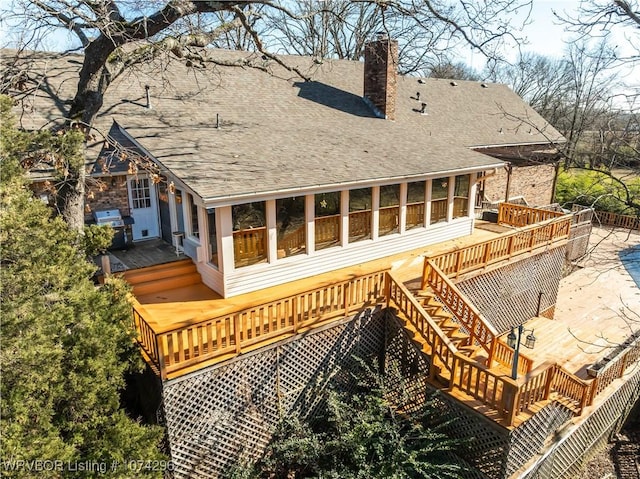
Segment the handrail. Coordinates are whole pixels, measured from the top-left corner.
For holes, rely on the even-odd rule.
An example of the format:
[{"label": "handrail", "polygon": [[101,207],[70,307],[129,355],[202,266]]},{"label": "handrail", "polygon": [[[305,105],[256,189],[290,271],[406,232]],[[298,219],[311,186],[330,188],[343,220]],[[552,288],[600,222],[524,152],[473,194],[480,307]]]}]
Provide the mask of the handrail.
[{"label": "handrail", "polygon": [[[393,302],[406,317],[431,349],[433,355],[437,357],[441,366],[444,366],[451,374],[453,371],[453,362],[454,356],[458,351],[456,347],[425,310],[419,302],[409,290],[389,272],[387,272],[388,292],[388,299],[389,303]],[[433,368],[430,372],[433,376],[435,372]]]},{"label": "handrail", "polygon": [[143,319],[134,306],[134,319],[139,332],[138,341],[160,370],[161,378],[166,379],[168,374],[216,357],[232,354],[239,354],[248,347],[271,339],[293,334],[299,330],[330,319],[350,316],[363,307],[386,302],[386,282],[385,269],[353,278],[347,281],[317,288],[217,317],[196,320],[173,329],[157,333]]},{"label": "handrail", "polygon": [[547,246],[568,238],[572,219],[571,215],[564,215],[536,225],[527,226],[516,232],[455,250],[425,258],[422,287],[427,288],[425,275],[427,267],[427,261],[431,260],[448,278],[452,279],[462,274],[480,270],[492,264],[509,259],[518,254],[532,251],[543,246]]},{"label": "handrail", "polygon": [[500,224],[506,224],[518,227],[526,226],[536,224],[548,220],[564,216],[564,213],[519,205],[508,203],[500,203],[499,207],[498,222]]},{"label": "handrail", "polygon": [[469,341],[471,345],[479,343],[489,356],[489,365],[493,358],[496,338],[498,334],[496,330],[481,314],[471,303],[466,297],[442,272],[432,260],[426,260],[425,267],[425,278],[427,283],[459,323],[466,328],[469,335]]},{"label": "handrail", "polygon": [[[497,340],[494,349],[494,353],[491,359],[506,368],[511,368],[513,364],[513,361],[515,350],[500,340]],[[533,360],[524,354],[519,352],[518,357],[518,366],[517,371],[519,375],[524,375],[531,372],[533,365]]]},{"label": "handrail", "polygon": [[596,384],[594,388],[594,396],[600,393],[616,379],[622,377],[628,367],[637,362],[640,358],[640,339],[635,339],[631,344],[624,349],[612,359],[608,361],[604,367],[598,371],[595,380]]},{"label": "handrail", "polygon": [[454,370],[451,381],[450,389],[456,388],[497,411],[506,421],[509,426],[513,425],[515,405],[518,395],[518,385],[514,380],[500,372],[496,372],[463,354],[457,353],[455,357]]},{"label": "handrail", "polygon": [[589,393],[592,387],[592,381],[584,381],[555,363],[553,367],[552,380],[550,387],[553,391],[575,402],[575,406],[571,408],[577,415],[581,414],[583,409],[592,402],[593,398]]},{"label": "handrail", "polygon": [[603,211],[596,211],[594,217],[594,221],[602,225],[618,227],[633,230],[640,230],[640,217],[636,216],[626,215]]},{"label": "handrail", "polygon": [[265,257],[267,250],[266,245],[267,231],[266,227],[257,227],[238,230],[233,232],[234,257],[236,261],[250,259],[255,259]]}]

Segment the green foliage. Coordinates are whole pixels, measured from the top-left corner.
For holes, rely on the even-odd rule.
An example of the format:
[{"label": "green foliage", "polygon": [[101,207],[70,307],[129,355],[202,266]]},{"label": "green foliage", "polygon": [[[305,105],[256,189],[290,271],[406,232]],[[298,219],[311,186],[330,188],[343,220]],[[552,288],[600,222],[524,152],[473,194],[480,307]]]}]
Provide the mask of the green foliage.
[{"label": "green foliage", "polygon": [[89,225],[84,227],[83,242],[83,249],[88,257],[92,257],[105,252],[112,242],[114,231],[112,228],[105,226],[93,225]]},{"label": "green foliage", "polygon": [[636,214],[640,212],[630,211],[628,205],[627,188],[631,199],[637,202],[640,197],[640,178],[625,178],[624,185],[612,178],[608,174],[590,170],[572,170],[559,172],[556,193],[556,200],[565,207],[569,207],[575,203],[586,206],[593,206],[596,210],[607,211],[624,214]]},{"label": "green foliage", "polygon": [[461,467],[453,462],[452,451],[460,444],[446,435],[442,430],[449,423],[438,417],[434,402],[427,402],[412,412],[400,412],[391,400],[398,395],[392,391],[396,375],[387,373],[387,378],[364,366],[356,378],[356,390],[351,386],[342,390],[338,387],[328,392],[323,416],[314,419],[310,425],[291,417],[286,417],[280,422],[262,459],[255,465],[240,464],[228,472],[227,477],[233,479],[268,478],[284,479],[291,478],[314,478],[355,479],[388,478],[402,479],[415,478],[452,479],[460,477]]},{"label": "green foliage", "polygon": [[[34,197],[21,173],[19,161],[25,145],[34,145],[28,134],[9,129],[3,116],[0,150],[0,201],[0,283],[2,288],[1,323],[2,347],[0,351],[2,405],[0,435],[2,442],[2,460],[45,460],[69,462],[95,461],[111,465],[113,461],[158,459],[162,457],[157,448],[162,432],[160,428],[144,426],[126,416],[120,405],[120,392],[124,386],[124,374],[141,363],[127,326],[130,315],[126,285],[116,279],[97,289],[91,280],[95,267],[87,261],[83,246],[85,242],[78,232],[70,230],[60,217],[52,217],[50,209]],[[1,471],[7,477],[33,477],[33,472],[23,468],[18,471]],[[133,473],[122,467],[108,477],[134,477]],[[41,471],[37,477],[60,477],[60,471]],[[63,477],[87,477],[86,473],[66,471]],[[17,139],[16,144],[10,141],[11,135]]]}]

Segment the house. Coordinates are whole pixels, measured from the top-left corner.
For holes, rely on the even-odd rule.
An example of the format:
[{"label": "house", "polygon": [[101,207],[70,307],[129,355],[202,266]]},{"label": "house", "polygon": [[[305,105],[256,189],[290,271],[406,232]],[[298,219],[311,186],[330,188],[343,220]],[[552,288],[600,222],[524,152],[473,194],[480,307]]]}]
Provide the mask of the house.
[{"label": "house", "polygon": [[[283,414],[306,414],[316,406],[317,387],[328,384],[352,355],[398,360],[403,366],[410,401],[423,401],[428,390],[440,389],[442,412],[462,418],[458,433],[477,438],[463,458],[486,477],[509,477],[542,452],[561,425],[582,421],[605,401],[603,429],[629,413],[616,405],[633,397],[640,374],[633,373],[618,390],[620,376],[638,361],[640,343],[635,341],[610,360],[607,372],[591,382],[581,375],[594,356],[551,347],[552,359],[531,357],[507,345],[509,331],[523,324],[538,331],[550,329],[573,217],[565,214],[501,203],[498,224],[484,225],[474,217],[479,204],[523,195],[525,185],[532,192],[551,191],[543,170],[530,177],[538,162],[552,161],[561,135],[504,85],[396,76],[397,43],[381,38],[368,45],[364,63],[288,56],[281,61],[296,72],[255,54],[213,50],[209,61],[187,67],[160,59],[114,81],[95,126],[105,136],[88,150],[95,186],[88,188],[88,210],[117,207],[133,216],[132,240],[139,245],[154,237],[170,241],[187,260],[127,272],[125,277],[133,286],[133,319],[141,348],[159,390],[157,408],[166,425],[176,477],[213,477],[240,454],[258,454],[269,440],[272,425]],[[47,90],[35,90],[26,98],[22,124],[42,125],[60,115],[49,91],[70,99],[73,83],[64,81],[79,68],[79,57],[36,55]],[[546,203],[547,192],[531,202]],[[587,448],[573,442],[567,448]]]},{"label": "house", "polygon": [[[208,65],[199,69],[175,63],[151,65],[116,80],[107,93],[96,126],[107,138],[91,173],[104,181],[88,189],[87,220],[93,211],[115,206],[133,217],[132,241],[160,237],[179,246],[194,260],[204,283],[225,298],[469,234],[472,230],[475,206],[485,200],[495,201],[504,197],[506,185],[498,183],[506,171],[501,156],[532,158],[539,151],[553,150],[553,144],[563,137],[504,85],[396,76],[397,43],[385,40],[371,43],[365,63],[346,61],[315,62],[309,58],[285,57],[283,61],[310,76],[307,82],[273,62],[252,55],[226,51],[212,51],[214,62],[239,66]],[[78,58],[71,55],[47,62],[50,79],[77,69]],[[36,97],[31,115],[49,120],[58,112],[46,112]],[[549,203],[551,186],[548,180],[533,202]],[[150,159],[157,168],[157,174],[129,160],[134,157]],[[523,175],[534,187],[544,181],[544,175]],[[521,196],[516,179],[511,179],[510,196]],[[74,82],[60,82],[63,90]]]}]

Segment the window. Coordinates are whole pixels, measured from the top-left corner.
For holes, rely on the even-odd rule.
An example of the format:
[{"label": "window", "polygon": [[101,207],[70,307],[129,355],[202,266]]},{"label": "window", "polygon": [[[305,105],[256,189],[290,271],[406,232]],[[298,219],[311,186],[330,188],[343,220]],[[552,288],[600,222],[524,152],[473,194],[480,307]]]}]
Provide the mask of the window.
[{"label": "window", "polygon": [[234,259],[236,268],[267,261],[267,235],[265,217],[265,202],[255,202],[232,206],[232,210],[234,249]]},{"label": "window", "polygon": [[217,267],[218,267],[219,263],[218,254],[217,235],[216,224],[216,218],[215,209],[207,209],[208,225],[209,243],[210,253],[209,257],[210,259],[210,263]]},{"label": "window", "polygon": [[292,256],[306,252],[306,232],[305,209],[305,199],[303,195],[302,197],[296,197],[280,199],[276,200],[276,218],[278,258]]},{"label": "window", "polygon": [[340,192],[331,192],[327,193],[316,194],[314,198],[315,228],[315,249],[318,250],[327,248],[333,246],[339,245],[341,240],[341,215],[340,211],[341,197]]},{"label": "window", "polygon": [[425,181],[415,182],[408,183],[407,190],[406,229],[410,229],[423,226],[424,224],[425,202]]},{"label": "window", "polygon": [[138,178],[130,180],[132,203],[132,208],[136,209],[145,208],[150,208],[151,206],[150,184],[148,178]]},{"label": "window", "polygon": [[400,194],[400,185],[389,185],[380,187],[379,229],[379,235],[382,236],[399,232],[399,216]]},{"label": "window", "polygon": [[430,224],[441,222],[447,220],[448,200],[448,187],[449,177],[443,177],[432,180],[431,212]]},{"label": "window", "polygon": [[190,227],[189,236],[195,238],[199,238],[199,229],[198,212],[198,208],[194,201],[193,196],[187,193],[190,219]]},{"label": "window", "polygon": [[362,188],[349,191],[349,243],[359,241],[371,238],[371,216],[372,194],[371,188]]},{"label": "window", "polygon": [[454,200],[453,218],[468,217],[469,191],[470,184],[469,179],[469,175],[461,175],[455,177]]}]

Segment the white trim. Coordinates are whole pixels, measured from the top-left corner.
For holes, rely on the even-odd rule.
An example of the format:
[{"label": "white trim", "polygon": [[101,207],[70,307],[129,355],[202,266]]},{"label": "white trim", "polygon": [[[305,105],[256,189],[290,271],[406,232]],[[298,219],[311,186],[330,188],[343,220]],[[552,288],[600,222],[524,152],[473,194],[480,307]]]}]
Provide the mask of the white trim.
[{"label": "white trim", "polygon": [[407,231],[406,228],[407,199],[408,185],[407,181],[400,184],[400,190],[399,213],[399,233],[403,234]]},{"label": "white trim", "polygon": [[203,206],[209,208],[213,207],[240,204],[251,202],[265,201],[269,199],[274,199],[285,198],[293,196],[305,196],[308,194],[314,194],[343,191],[351,189],[370,188],[377,186],[399,184],[403,182],[411,182],[458,175],[467,173],[480,172],[495,168],[501,167],[506,163],[503,161],[498,162],[476,167],[472,167],[415,175],[408,175],[360,181],[347,182],[323,185],[314,185],[262,192],[249,193],[238,195],[231,195],[216,197],[202,198]]}]

